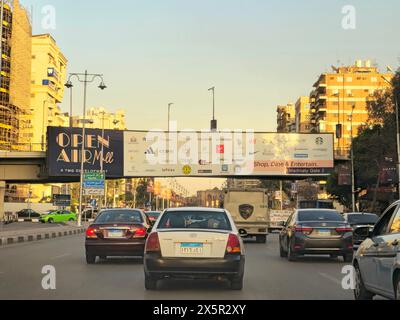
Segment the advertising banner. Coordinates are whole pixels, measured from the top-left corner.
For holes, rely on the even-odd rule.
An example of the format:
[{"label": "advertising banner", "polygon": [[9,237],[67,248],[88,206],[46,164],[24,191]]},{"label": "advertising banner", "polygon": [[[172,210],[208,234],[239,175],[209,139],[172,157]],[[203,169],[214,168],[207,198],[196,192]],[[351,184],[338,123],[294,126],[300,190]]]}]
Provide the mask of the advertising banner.
[{"label": "advertising banner", "polygon": [[[48,140],[47,163],[50,177],[64,177],[79,176],[81,167],[82,132],[82,128],[48,127]],[[85,140],[85,158],[84,170],[93,171],[100,171],[101,167],[101,159],[103,159],[103,167],[107,177],[123,177],[123,131],[111,130],[104,130],[104,137],[101,129],[86,129]]]},{"label": "advertising banner", "polygon": [[242,132],[195,132],[191,131],[173,132],[144,132],[124,131],[124,177],[214,177],[249,176],[328,176],[333,170],[334,166],[333,143],[333,134],[290,134]]}]

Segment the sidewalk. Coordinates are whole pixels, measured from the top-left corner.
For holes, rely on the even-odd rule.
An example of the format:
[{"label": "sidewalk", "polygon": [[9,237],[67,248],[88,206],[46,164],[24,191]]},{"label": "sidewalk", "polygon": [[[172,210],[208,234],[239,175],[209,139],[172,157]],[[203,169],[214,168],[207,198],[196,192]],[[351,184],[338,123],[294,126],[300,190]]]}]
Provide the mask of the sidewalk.
[{"label": "sidewalk", "polygon": [[76,224],[67,223],[59,224],[47,224],[29,223],[25,222],[23,223],[14,223],[7,225],[0,225],[0,246],[1,246],[19,243],[30,242],[43,240],[66,236],[81,234],[85,232],[88,223],[83,223],[83,227],[77,227]]}]

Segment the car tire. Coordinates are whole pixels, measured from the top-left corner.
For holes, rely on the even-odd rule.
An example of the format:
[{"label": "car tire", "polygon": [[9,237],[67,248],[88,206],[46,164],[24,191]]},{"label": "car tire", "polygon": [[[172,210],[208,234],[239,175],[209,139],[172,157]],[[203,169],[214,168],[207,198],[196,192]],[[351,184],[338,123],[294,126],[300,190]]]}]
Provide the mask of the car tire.
[{"label": "car tire", "polygon": [[157,288],[157,284],[158,280],[155,279],[150,276],[146,275],[145,276],[145,289],[148,290],[156,290]]},{"label": "car tire", "polygon": [[400,301],[400,275],[398,275],[396,280],[395,281],[395,300]]},{"label": "car tire", "polygon": [[353,256],[354,258],[353,254],[344,254],[343,257],[345,263],[351,263],[353,260]]},{"label": "car tire", "polygon": [[243,276],[239,278],[235,278],[231,280],[231,288],[232,290],[236,290],[239,291],[243,289],[244,278]]},{"label": "car tire", "polygon": [[355,267],[356,275],[356,281],[354,293],[355,300],[372,300],[374,296],[374,294],[366,289],[364,282],[362,278],[361,272],[358,266]]},{"label": "car tire", "polygon": [[48,223],[52,224],[53,222],[54,224],[54,220],[51,218],[49,218],[48,221]]},{"label": "car tire", "polygon": [[288,252],[287,255],[288,261],[293,262],[297,261],[297,256],[292,250],[292,246],[289,242],[288,248]]},{"label": "car tire", "polygon": [[336,260],[338,257],[339,256],[335,254],[331,254],[330,257],[331,259]]},{"label": "car tire", "polygon": [[289,253],[285,252],[281,244],[280,247],[280,257],[283,258],[287,258],[288,254]]},{"label": "car tire", "polygon": [[72,218],[68,220],[70,221],[68,222],[74,222],[76,220]]},{"label": "car tire", "polygon": [[264,235],[260,235],[262,236],[256,236],[256,242],[262,244],[266,244],[267,240],[267,237]]},{"label": "car tire", "polygon": [[86,253],[86,260],[87,264],[95,264],[96,260],[96,256],[94,255],[93,255]]}]

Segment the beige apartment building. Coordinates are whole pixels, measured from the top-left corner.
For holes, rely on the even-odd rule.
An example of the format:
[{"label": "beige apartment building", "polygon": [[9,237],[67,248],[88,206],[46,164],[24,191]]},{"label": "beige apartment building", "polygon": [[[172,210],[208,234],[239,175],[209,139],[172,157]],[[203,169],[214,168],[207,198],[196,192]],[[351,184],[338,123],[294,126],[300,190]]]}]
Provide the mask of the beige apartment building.
[{"label": "beige apartment building", "polygon": [[296,112],[295,105],[292,103],[288,103],[290,104],[279,106],[277,108],[277,132],[279,133],[296,132]]},{"label": "beige apartment building", "polygon": [[[121,109],[114,112],[109,112],[104,108],[92,107],[87,111],[86,115],[86,119],[89,123],[85,124],[87,128],[107,129],[118,130],[126,130],[126,120],[125,111]],[[82,127],[83,116],[73,116],[72,121],[73,127]]]},{"label": "beige apartment building", "polygon": [[[32,37],[32,61],[31,102],[31,113],[29,121],[31,130],[26,130],[24,133],[34,148],[34,150],[45,150],[46,142],[46,130],[48,126],[69,126],[69,115],[61,112],[59,105],[63,100],[64,94],[64,86],[67,74],[67,60],[54,39],[50,34],[41,34]],[[35,130],[31,129],[35,126]]]},{"label": "beige apartment building", "polygon": [[367,103],[374,98],[374,91],[384,89],[390,86],[390,82],[393,76],[391,73],[380,73],[377,67],[371,65],[371,61],[364,61],[359,60],[352,66],[333,67],[333,72],[321,74],[321,75],[314,85],[314,89],[310,95],[312,130],[316,132],[329,132],[336,133],[337,125],[341,125],[341,138],[335,138],[335,148],[337,157],[348,157],[351,144],[351,137],[357,135],[359,127],[368,121]]},{"label": "beige apartment building", "polygon": [[299,98],[295,104],[295,112],[296,120],[295,118],[296,126],[296,132],[299,133],[307,133],[311,132],[311,124],[310,103],[310,98],[307,96],[301,96]]}]

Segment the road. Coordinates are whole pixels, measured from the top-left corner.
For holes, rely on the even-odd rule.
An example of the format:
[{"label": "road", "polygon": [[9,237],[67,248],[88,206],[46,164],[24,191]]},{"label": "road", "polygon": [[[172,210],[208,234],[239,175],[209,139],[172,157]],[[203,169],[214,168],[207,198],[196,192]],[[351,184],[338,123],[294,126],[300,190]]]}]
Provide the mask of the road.
[{"label": "road", "polygon": [[[240,292],[230,291],[227,283],[212,281],[169,280],[160,282],[158,291],[144,291],[143,265],[140,259],[122,259],[118,258],[99,262],[95,265],[87,265],[84,256],[84,237],[80,235],[34,243],[14,245],[0,248],[0,299],[112,299],[139,299],[162,300],[167,299],[186,300],[190,299],[199,300],[206,299],[215,300],[244,300],[248,299],[261,300],[303,299],[310,300],[327,299],[332,300],[353,299],[352,292],[341,288],[343,261],[322,257],[308,257],[293,263],[279,257],[277,235],[270,235],[268,245],[246,242],[246,273],[244,290]],[[41,272],[44,265],[53,265],[56,269],[56,290],[43,290],[41,284],[43,276]]]}]

